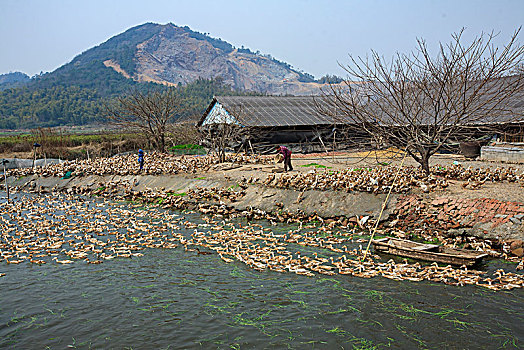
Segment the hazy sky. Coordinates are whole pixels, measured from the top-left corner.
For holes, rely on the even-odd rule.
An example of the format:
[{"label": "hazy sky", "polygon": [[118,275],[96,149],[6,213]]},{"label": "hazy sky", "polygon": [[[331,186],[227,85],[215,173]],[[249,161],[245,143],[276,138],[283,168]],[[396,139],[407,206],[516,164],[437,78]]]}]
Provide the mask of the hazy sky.
[{"label": "hazy sky", "polygon": [[[187,25],[192,29],[226,41],[238,47],[243,45],[254,51],[259,50],[317,77],[327,73],[344,75],[337,62],[348,63],[348,55],[365,56],[372,48],[388,58],[396,52],[407,52],[414,49],[416,37],[422,37],[434,48],[439,41],[448,42],[451,34],[466,26],[466,38],[471,38],[483,31],[501,32],[497,40],[503,44],[524,21],[524,0],[499,0],[483,1],[461,0],[440,1],[420,0],[331,0],[217,0],[213,1],[187,0],[124,0],[120,1],[102,0],[0,0],[0,74],[19,70],[30,75],[53,70],[66,63],[82,52],[133,26],[148,22]],[[520,42],[524,41],[522,32]]]}]

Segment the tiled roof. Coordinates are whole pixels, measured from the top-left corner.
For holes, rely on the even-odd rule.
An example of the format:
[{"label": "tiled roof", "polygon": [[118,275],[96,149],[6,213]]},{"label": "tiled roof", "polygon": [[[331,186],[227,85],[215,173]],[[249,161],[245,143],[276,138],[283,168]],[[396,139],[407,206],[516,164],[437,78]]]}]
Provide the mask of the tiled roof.
[{"label": "tiled roof", "polygon": [[282,126],[299,126],[322,125],[330,125],[334,124],[333,119],[319,114],[316,108],[316,103],[323,103],[320,97],[307,96],[216,96],[198,123],[199,127],[204,121],[217,102],[224,108],[244,126],[259,126],[263,127]]}]

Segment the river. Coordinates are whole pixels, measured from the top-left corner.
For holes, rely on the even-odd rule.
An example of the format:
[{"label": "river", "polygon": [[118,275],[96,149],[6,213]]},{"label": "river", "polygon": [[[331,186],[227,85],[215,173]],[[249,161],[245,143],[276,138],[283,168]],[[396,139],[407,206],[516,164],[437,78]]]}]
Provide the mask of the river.
[{"label": "river", "polygon": [[[143,249],[140,257],[111,259],[101,264],[87,264],[79,260],[66,265],[51,262],[41,265],[26,263],[16,264],[0,263],[0,273],[7,274],[0,278],[0,348],[35,349],[93,348],[138,349],[246,348],[353,349],[394,348],[398,349],[429,348],[472,349],[522,348],[524,339],[524,291],[520,289],[496,292],[476,286],[455,287],[440,283],[399,281],[380,278],[367,279],[343,275],[326,276],[318,274],[312,277],[269,271],[256,271],[239,262],[226,263],[216,254],[205,255],[179,247],[175,249]],[[172,217],[181,217],[200,226],[199,231],[207,230],[202,215],[195,213],[169,212]],[[131,204],[112,204],[141,217],[148,217],[147,210],[164,211],[161,207],[148,209]],[[103,210],[109,205],[107,201],[83,198],[82,203]],[[297,228],[289,225],[273,225],[263,222],[263,226],[277,233]],[[484,265],[484,269],[515,268],[510,264],[495,260]],[[190,235],[195,229],[180,227],[180,232]],[[20,201],[29,196],[17,194],[13,200]]]}]

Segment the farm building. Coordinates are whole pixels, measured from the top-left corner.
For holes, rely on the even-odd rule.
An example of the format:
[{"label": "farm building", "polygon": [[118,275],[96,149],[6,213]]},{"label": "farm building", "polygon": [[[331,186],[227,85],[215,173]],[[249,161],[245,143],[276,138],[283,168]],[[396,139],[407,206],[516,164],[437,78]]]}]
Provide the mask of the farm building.
[{"label": "farm building", "polygon": [[[345,119],[336,111],[329,112],[337,117],[330,117],[318,111],[336,108],[327,104],[326,99],[319,96],[215,96],[197,124],[200,130],[204,132],[204,145],[215,141],[223,125],[233,125],[244,132],[227,135],[229,145],[236,149],[242,148],[260,153],[272,151],[273,146],[279,144],[287,145],[295,152],[303,153],[342,150],[357,146],[364,147],[382,140],[372,140],[346,117]],[[475,157],[479,156],[481,146],[492,144],[496,140],[498,151],[495,156],[498,160],[506,151],[505,146],[510,146],[512,154],[511,161],[524,161],[524,152],[514,150],[524,147],[524,119],[523,115],[524,105],[522,94],[518,94],[511,101],[509,106],[513,113],[503,113],[499,116],[477,121],[466,129],[466,134],[456,135],[440,150],[445,152],[462,153],[467,156],[471,154]],[[465,143],[476,145],[476,152],[467,151],[461,144],[468,140],[479,140]],[[486,148],[483,158],[490,159],[491,148]],[[392,130],[405,127],[404,125],[391,125]]]},{"label": "farm building", "polygon": [[223,124],[235,125],[246,131],[240,143],[248,150],[252,148],[260,152],[266,150],[272,150],[272,146],[276,144],[284,144],[290,146],[294,151],[303,153],[332,150],[335,143],[337,149],[342,149],[346,134],[344,130],[344,125],[318,113],[317,103],[321,103],[321,98],[298,96],[215,96],[211,103],[197,124],[198,128],[208,135],[207,141],[212,138]]}]

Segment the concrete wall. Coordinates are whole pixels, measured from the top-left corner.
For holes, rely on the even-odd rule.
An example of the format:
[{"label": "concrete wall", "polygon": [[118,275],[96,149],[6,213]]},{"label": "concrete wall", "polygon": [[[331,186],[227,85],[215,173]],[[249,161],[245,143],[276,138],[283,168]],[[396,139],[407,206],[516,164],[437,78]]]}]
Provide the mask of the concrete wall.
[{"label": "concrete wall", "polygon": [[481,147],[481,159],[486,160],[499,161],[517,163],[524,163],[524,146],[520,147],[511,145],[505,145],[503,146],[485,146]]},{"label": "concrete wall", "polygon": [[[386,195],[356,192],[350,193],[339,191],[323,191],[311,190],[302,192],[290,189],[279,189],[256,185],[252,185],[245,190],[246,195],[232,203],[227,203],[238,210],[244,210],[250,207],[270,212],[279,211],[282,205],[287,211],[294,213],[300,211],[309,214],[317,214],[323,217],[345,216],[349,218],[357,216],[369,216],[377,218]],[[55,187],[59,188],[84,187],[95,189],[110,182],[117,183],[130,183],[133,190],[140,191],[147,189],[160,189],[178,192],[185,192],[190,189],[203,188],[230,188],[237,183],[233,181],[210,179],[198,179],[176,175],[154,176],[150,175],[126,176],[111,175],[103,176],[92,175],[65,179],[54,177],[41,177],[33,175],[16,179],[12,177],[8,181],[11,187],[17,187],[21,190],[27,187],[41,188],[47,191]],[[397,194],[392,194],[381,219],[386,221],[390,214],[391,208],[395,208]]]}]

